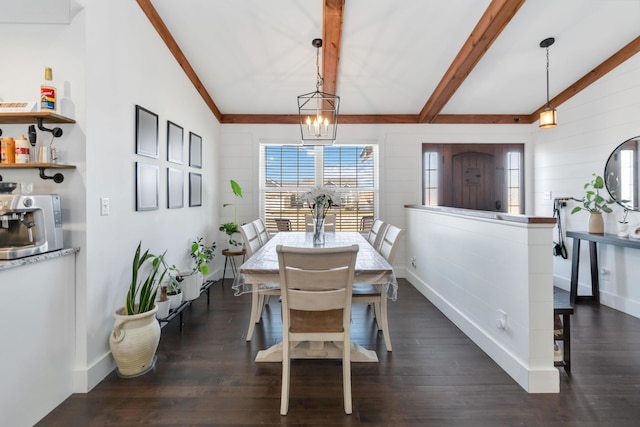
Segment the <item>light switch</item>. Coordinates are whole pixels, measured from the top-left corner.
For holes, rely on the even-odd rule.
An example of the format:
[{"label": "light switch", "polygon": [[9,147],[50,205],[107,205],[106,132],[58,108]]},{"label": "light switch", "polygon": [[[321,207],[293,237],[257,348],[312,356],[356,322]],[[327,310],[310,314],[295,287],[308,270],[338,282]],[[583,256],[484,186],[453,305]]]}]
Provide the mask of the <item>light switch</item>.
[{"label": "light switch", "polygon": [[103,197],[100,200],[101,208],[100,212],[101,216],[109,216],[110,204],[109,198]]}]

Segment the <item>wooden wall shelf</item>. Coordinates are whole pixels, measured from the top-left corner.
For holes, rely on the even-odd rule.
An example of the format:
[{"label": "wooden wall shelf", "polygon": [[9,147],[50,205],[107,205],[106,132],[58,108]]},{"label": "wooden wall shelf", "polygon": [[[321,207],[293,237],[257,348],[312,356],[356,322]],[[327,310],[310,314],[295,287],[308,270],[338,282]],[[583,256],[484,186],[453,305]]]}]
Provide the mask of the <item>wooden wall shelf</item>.
[{"label": "wooden wall shelf", "polygon": [[52,169],[73,169],[77,167],[74,165],[61,164],[43,163],[35,163],[17,164],[0,164],[0,169],[37,169],[41,168]]},{"label": "wooden wall shelf", "polygon": [[57,123],[70,124],[75,123],[75,120],[53,112],[47,111],[40,111],[38,112],[0,112],[0,124],[29,124],[36,123],[39,119],[44,123]]}]

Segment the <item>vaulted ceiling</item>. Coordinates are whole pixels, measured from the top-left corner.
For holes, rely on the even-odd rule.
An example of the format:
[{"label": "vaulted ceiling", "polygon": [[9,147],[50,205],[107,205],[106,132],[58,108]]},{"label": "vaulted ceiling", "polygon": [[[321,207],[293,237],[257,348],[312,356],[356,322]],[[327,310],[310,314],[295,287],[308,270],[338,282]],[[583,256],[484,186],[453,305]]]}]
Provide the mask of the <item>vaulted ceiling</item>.
[{"label": "vaulted ceiling", "polygon": [[321,71],[324,81],[323,91],[341,96],[340,123],[534,123],[546,102],[546,50],[538,45],[546,37],[557,39],[549,49],[551,104],[557,108],[573,96],[640,51],[640,0],[179,0],[136,0],[220,123],[297,123],[297,96],[316,90],[316,50],[310,42],[315,38],[323,38]]}]

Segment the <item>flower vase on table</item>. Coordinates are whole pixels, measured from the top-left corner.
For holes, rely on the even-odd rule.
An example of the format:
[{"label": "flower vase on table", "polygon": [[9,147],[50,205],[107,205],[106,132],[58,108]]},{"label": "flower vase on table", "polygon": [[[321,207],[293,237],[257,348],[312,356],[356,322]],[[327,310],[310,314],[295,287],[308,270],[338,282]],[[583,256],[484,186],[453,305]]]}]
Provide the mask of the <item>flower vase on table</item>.
[{"label": "flower vase on table", "polygon": [[322,218],[314,218],[313,221],[314,224],[313,239],[314,246],[316,246],[324,244],[324,218],[320,217]]},{"label": "flower vase on table", "polygon": [[314,246],[319,246],[324,244],[324,221],[328,210],[333,206],[338,206],[337,202],[338,198],[337,194],[334,190],[324,187],[320,188],[317,188],[304,194],[302,197],[302,201],[308,205],[312,214],[314,227],[313,238]]}]

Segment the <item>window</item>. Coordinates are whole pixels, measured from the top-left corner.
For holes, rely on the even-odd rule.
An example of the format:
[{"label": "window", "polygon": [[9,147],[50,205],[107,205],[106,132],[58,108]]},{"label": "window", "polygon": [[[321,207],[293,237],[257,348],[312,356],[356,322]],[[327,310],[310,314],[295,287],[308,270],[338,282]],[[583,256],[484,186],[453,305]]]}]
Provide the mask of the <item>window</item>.
[{"label": "window", "polygon": [[310,213],[308,206],[304,206],[301,200],[301,195],[317,186],[331,186],[340,193],[340,205],[329,212],[336,215],[336,229],[342,231],[363,231],[371,222],[378,193],[377,184],[377,146],[336,145],[332,146],[304,146],[270,145],[261,145],[261,183],[260,188],[261,208],[268,230],[278,230],[277,220],[285,219],[290,231],[305,231],[305,215]]},{"label": "window", "polygon": [[433,151],[425,151],[423,154],[423,196],[424,204],[428,206],[438,206],[438,153]]}]

